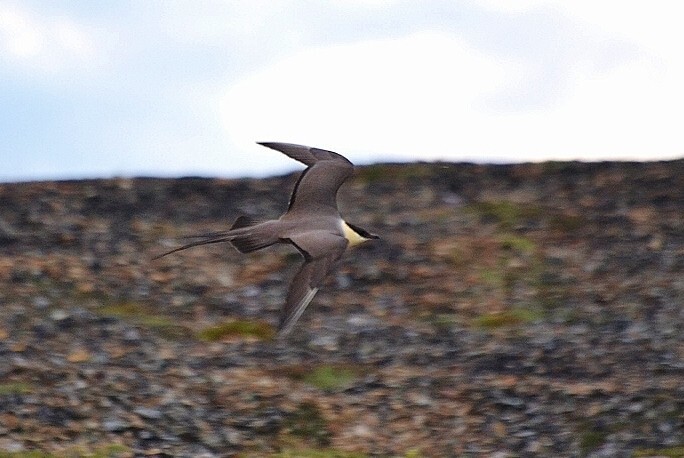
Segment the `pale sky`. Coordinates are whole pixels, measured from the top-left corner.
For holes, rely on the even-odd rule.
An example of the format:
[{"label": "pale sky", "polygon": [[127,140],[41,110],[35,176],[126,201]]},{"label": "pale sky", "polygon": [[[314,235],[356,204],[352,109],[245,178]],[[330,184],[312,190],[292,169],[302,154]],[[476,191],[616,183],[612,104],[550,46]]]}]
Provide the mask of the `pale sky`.
[{"label": "pale sky", "polygon": [[387,161],[452,161],[507,162],[554,160],[658,160],[684,157],[682,126],[684,99],[684,29],[681,25],[681,3],[674,1],[353,0],[137,1],[0,1],[0,181],[128,176],[267,176],[304,167],[254,143],[258,141],[285,141],[333,149],[359,164]]}]

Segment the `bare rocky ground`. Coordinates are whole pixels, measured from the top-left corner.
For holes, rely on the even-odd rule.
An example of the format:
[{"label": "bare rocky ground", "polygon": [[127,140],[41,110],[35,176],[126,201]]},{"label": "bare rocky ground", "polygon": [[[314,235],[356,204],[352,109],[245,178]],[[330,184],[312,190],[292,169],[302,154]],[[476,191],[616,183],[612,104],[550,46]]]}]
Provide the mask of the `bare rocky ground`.
[{"label": "bare rocky ground", "polygon": [[285,247],[243,256],[227,246],[205,246],[154,261],[150,258],[182,242],[180,236],[226,229],[239,214],[275,218],[285,207],[296,175],[260,180],[176,179],[132,179],[0,184],[0,456],[306,456],[329,457],[394,456],[684,456],[684,160],[658,163],[554,163],[494,166],[459,164],[378,165],[364,168],[340,191],[340,206],[347,219],[381,235],[384,240],[349,251],[288,339],[273,341],[272,329],[298,256]]}]

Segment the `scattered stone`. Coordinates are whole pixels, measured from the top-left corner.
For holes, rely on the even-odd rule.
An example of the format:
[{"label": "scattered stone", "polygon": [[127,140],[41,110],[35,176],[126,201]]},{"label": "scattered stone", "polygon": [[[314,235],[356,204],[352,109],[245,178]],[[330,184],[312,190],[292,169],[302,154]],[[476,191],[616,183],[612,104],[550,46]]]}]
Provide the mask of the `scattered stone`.
[{"label": "scattered stone", "polygon": [[[684,290],[684,160],[658,163],[556,163],[509,165],[439,164],[369,166],[339,192],[344,216],[384,237],[346,255],[287,340],[251,339],[245,336],[210,343],[197,338],[200,330],[225,321],[244,320],[274,324],[298,255],[276,249],[243,256],[225,245],[198,248],[153,261],[151,257],[180,243],[185,235],[225,230],[241,213],[271,218],[284,209],[295,175],[262,180],[178,179],[136,179],[0,184],[0,283],[0,450],[10,453],[103,455],[121,445],[126,456],[231,456],[283,452],[294,444],[380,456],[633,456],[645,450],[672,455],[684,442],[682,420],[682,342]],[[322,367],[332,367],[321,383],[312,383],[308,375]],[[344,373],[354,374],[347,383],[338,384]]]},{"label": "scattered stone", "polygon": [[118,418],[114,417],[103,419],[102,423],[102,427],[105,431],[110,432],[120,432],[124,431],[128,429],[130,425],[126,422]]},{"label": "scattered stone", "polygon": [[161,410],[152,408],[144,407],[138,407],[134,409],[135,413],[142,417],[146,419],[154,420],[158,420],[162,418],[163,414],[162,414]]}]

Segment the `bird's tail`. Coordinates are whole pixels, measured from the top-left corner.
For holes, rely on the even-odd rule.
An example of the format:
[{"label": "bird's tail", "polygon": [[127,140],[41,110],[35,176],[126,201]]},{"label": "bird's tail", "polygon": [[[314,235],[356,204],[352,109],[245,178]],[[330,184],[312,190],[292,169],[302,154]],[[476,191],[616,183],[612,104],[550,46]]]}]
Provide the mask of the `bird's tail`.
[{"label": "bird's tail", "polygon": [[278,242],[278,238],[273,236],[269,226],[273,223],[269,221],[261,223],[247,216],[240,216],[235,222],[229,232],[236,232],[235,236],[230,241],[234,247],[242,253],[249,253],[272,245]]},{"label": "bird's tail", "polygon": [[246,216],[240,216],[228,231],[217,232],[192,236],[189,238],[199,238],[200,240],[189,243],[154,257],[156,259],[193,247],[210,244],[229,242],[242,253],[247,253],[271,246],[279,241],[278,237],[273,236],[269,226],[271,221],[260,223]]}]

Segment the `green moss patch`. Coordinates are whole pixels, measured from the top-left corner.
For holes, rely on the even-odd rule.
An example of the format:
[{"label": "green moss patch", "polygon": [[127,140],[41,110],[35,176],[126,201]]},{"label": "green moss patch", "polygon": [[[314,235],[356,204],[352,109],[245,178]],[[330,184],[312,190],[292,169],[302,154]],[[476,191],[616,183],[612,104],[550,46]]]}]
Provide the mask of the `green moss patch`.
[{"label": "green moss patch", "polygon": [[533,322],[543,318],[543,313],[535,308],[527,308],[517,307],[512,309],[501,312],[484,314],[479,316],[474,319],[475,326],[487,329],[491,329],[510,326],[515,326]]},{"label": "green moss patch", "polygon": [[94,449],[90,449],[78,446],[71,447],[59,453],[51,453],[40,451],[30,450],[15,452],[8,452],[0,451],[0,458],[47,458],[70,457],[110,458],[114,458],[131,456],[131,449],[121,444],[110,444],[98,447]]},{"label": "green moss patch", "polygon": [[275,334],[273,327],[265,323],[245,320],[233,320],[205,328],[199,331],[196,335],[200,340],[209,341],[217,341],[238,338],[255,338],[259,340],[265,340],[272,339]]},{"label": "green moss patch", "polygon": [[3,383],[0,383],[0,396],[6,395],[21,394],[27,394],[32,392],[34,388],[30,384],[23,382],[7,382]]},{"label": "green moss patch", "polygon": [[347,366],[325,365],[312,367],[310,366],[292,366],[284,369],[285,374],[290,378],[301,381],[325,391],[333,391],[347,388],[352,385],[355,380],[359,375],[361,371]]},{"label": "green moss patch", "polygon": [[520,204],[504,200],[498,200],[496,201],[489,201],[475,202],[467,205],[465,209],[485,220],[491,220],[499,225],[500,228],[510,230],[520,223],[525,219],[529,219],[538,218],[541,213],[540,208],[534,205]]},{"label": "green moss patch", "polygon": [[328,365],[324,365],[314,369],[303,377],[303,381],[320,389],[330,391],[345,388],[351,385],[358,375],[355,372],[349,368],[343,367],[337,367]]},{"label": "green moss patch", "polygon": [[516,235],[510,234],[504,234],[500,236],[499,241],[501,248],[512,251],[517,252],[521,254],[530,255],[534,253],[536,249],[536,245],[534,241],[533,241],[528,238]]},{"label": "green moss patch", "polygon": [[331,435],[326,421],[317,405],[312,402],[304,402],[298,406],[296,410],[288,415],[284,422],[284,425],[288,434],[313,443],[318,446],[324,446],[329,445]]},{"label": "green moss patch", "polygon": [[298,449],[294,450],[285,450],[271,456],[274,458],[366,458],[368,455],[360,453],[339,451],[340,450],[326,449],[317,450],[311,449]]},{"label": "green moss patch", "polygon": [[679,446],[664,448],[642,449],[635,450],[634,457],[651,457],[684,458],[684,444]]},{"label": "green moss patch", "polygon": [[581,435],[580,440],[580,446],[583,456],[587,454],[591,451],[601,446],[605,441],[608,434],[604,431],[593,430],[589,431],[586,431]]},{"label": "green moss patch", "polygon": [[432,172],[433,165],[427,164],[380,164],[358,167],[355,179],[367,184],[374,183],[381,181],[395,181],[403,182],[416,179],[424,179],[430,176]]},{"label": "green moss patch", "polygon": [[153,330],[164,337],[175,338],[189,337],[191,334],[189,328],[179,325],[177,321],[168,316],[156,313],[143,304],[131,301],[113,303],[104,305],[93,310],[100,315],[119,318]]}]

